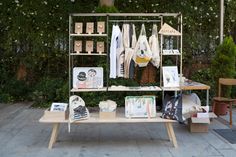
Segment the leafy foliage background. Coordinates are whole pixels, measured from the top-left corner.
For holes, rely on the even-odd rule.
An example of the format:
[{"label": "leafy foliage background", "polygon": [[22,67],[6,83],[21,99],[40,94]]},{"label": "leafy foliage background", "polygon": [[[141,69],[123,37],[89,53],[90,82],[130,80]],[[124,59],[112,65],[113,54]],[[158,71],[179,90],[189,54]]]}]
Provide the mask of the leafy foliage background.
[{"label": "leafy foliage background", "polygon": [[[90,12],[103,11],[98,7],[99,1],[95,0],[88,1],[84,0],[24,0],[1,0],[0,5],[0,98],[0,102],[8,101],[33,100],[40,104],[45,104],[55,101],[68,101],[68,83],[68,17],[69,13],[82,12]],[[210,0],[199,1],[189,0],[178,1],[166,0],[115,0],[115,8],[120,12],[142,12],[146,13],[165,12],[181,12],[183,15],[183,28],[184,32],[183,36],[184,66],[184,72],[187,77],[207,82],[209,76],[198,75],[197,70],[203,70],[209,66],[214,55],[216,47],[219,42],[220,1]],[[236,19],[236,1],[230,0],[225,0],[225,35],[232,34],[235,41],[236,27],[235,21]],[[19,65],[24,65],[27,73],[26,77],[21,80],[17,79],[17,73],[19,69]],[[102,99],[108,98],[102,93],[98,96],[87,92],[83,97],[99,97]],[[94,60],[92,59],[81,59],[80,61],[85,65]],[[127,95],[119,93],[117,99]],[[89,103],[93,104],[94,100],[88,99]],[[203,74],[208,74],[208,72],[203,72]],[[173,21],[169,20],[170,25]],[[104,64],[103,62],[98,64]]]}]

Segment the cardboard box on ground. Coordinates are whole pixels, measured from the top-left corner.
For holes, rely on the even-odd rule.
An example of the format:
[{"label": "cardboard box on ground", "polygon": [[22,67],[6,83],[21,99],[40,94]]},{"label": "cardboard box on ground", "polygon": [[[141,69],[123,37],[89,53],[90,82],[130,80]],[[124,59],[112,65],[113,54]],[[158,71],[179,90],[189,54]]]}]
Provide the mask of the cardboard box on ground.
[{"label": "cardboard box on ground", "polygon": [[218,117],[212,112],[208,112],[210,113],[200,113],[196,115],[196,117],[193,116],[190,118],[188,120],[189,131],[192,133],[207,133],[208,131],[209,126],[210,122],[210,119]]}]

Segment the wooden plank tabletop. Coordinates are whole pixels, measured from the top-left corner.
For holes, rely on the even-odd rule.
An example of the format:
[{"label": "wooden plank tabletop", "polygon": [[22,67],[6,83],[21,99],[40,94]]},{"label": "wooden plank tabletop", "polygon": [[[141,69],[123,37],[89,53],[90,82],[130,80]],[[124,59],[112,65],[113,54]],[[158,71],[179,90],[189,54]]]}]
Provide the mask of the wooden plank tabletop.
[{"label": "wooden plank tabletop", "polygon": [[[118,112],[116,118],[114,119],[100,119],[99,117],[99,113],[98,112],[94,113],[90,113],[90,118],[86,120],[76,121],[72,123],[134,123],[151,122],[178,122],[174,120],[172,120],[164,119],[160,117],[161,115],[161,113],[157,113],[157,116],[154,118],[126,118],[124,113]],[[43,115],[39,120],[39,122],[44,123],[68,123],[68,118],[67,120],[63,119],[49,118],[51,119],[45,118]]]}]

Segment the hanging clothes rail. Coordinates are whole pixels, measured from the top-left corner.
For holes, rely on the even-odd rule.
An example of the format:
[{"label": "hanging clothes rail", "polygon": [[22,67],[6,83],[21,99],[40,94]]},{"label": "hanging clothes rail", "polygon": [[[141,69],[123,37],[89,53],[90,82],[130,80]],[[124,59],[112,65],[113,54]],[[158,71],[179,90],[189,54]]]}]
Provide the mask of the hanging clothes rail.
[{"label": "hanging clothes rail", "polygon": [[133,23],[138,22],[136,23],[141,22],[149,23],[152,22],[161,22],[161,20],[109,20],[109,22],[122,22],[129,23]]}]

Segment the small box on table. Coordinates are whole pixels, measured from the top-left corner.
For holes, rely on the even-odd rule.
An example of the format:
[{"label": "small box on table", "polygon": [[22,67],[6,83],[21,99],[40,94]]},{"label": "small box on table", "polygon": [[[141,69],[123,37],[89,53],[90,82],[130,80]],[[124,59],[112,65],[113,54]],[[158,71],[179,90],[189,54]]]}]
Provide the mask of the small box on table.
[{"label": "small box on table", "polygon": [[104,112],[100,111],[99,114],[99,118],[102,119],[115,119],[116,117],[116,111],[110,112]]},{"label": "small box on table", "polygon": [[69,114],[68,110],[64,111],[50,111],[49,107],[48,110],[47,108],[44,112],[44,117],[45,119],[60,120],[64,120],[68,119],[69,115]]}]

